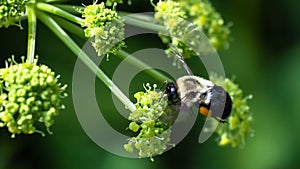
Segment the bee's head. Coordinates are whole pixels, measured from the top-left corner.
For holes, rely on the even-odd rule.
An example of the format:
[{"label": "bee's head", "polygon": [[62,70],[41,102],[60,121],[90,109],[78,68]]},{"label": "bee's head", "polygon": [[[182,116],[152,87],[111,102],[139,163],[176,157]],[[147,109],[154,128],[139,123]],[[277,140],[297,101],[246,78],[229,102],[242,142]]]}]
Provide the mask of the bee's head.
[{"label": "bee's head", "polygon": [[166,91],[165,91],[168,97],[168,99],[171,103],[175,103],[179,101],[180,101],[180,99],[178,93],[176,84],[174,82],[171,82],[167,83]]}]

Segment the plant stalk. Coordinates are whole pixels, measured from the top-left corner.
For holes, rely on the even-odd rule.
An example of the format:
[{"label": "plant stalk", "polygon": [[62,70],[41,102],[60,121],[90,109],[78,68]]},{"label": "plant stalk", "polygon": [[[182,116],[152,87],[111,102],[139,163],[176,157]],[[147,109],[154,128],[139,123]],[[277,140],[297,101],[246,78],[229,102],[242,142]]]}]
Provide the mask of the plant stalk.
[{"label": "plant stalk", "polygon": [[42,11],[50,13],[61,17],[78,24],[81,25],[82,21],[82,19],[63,10],[50,4],[47,4],[42,2],[38,2],[36,5],[36,8]]},{"label": "plant stalk", "polygon": [[42,12],[38,12],[38,17],[49,29],[53,31],[56,36],[61,40],[62,40],[65,45],[89,68],[92,72],[96,74],[96,76],[104,82],[104,83],[115,95],[131,112],[135,111],[136,107],[135,106],[122,92],[106,75],[81,49],[68,35],[53,19],[46,14]]},{"label": "plant stalk", "polygon": [[34,62],[35,52],[36,33],[37,22],[37,18],[36,13],[34,7],[34,2],[30,3],[29,2],[26,6],[26,9],[28,13],[28,36],[27,53],[27,57],[26,62],[31,63],[33,63]]}]

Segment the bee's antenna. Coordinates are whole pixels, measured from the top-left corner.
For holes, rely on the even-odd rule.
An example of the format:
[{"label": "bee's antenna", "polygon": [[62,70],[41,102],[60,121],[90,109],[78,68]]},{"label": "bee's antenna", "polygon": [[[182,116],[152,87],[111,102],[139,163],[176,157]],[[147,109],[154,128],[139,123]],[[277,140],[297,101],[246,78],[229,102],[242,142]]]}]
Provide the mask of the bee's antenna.
[{"label": "bee's antenna", "polygon": [[191,70],[188,66],[184,60],[182,55],[176,48],[176,47],[171,44],[169,44],[169,46],[172,50],[175,55],[176,55],[186,71],[188,75],[193,75],[192,71]]}]

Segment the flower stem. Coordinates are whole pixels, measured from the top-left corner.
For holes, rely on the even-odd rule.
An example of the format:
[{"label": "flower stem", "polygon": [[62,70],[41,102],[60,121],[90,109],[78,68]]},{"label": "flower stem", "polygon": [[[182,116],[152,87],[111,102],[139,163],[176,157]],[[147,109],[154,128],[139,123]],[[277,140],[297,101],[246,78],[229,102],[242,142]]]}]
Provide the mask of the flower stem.
[{"label": "flower stem", "polygon": [[[77,25],[58,17],[53,16],[55,17],[54,18],[57,22],[59,24],[65,29],[69,31],[79,37],[85,39],[84,32],[82,28]],[[136,58],[135,56],[131,55],[125,51],[120,49],[116,56],[120,58],[121,59],[125,59],[126,57],[126,61],[131,64],[138,68],[142,69],[146,68],[150,68],[151,66]],[[147,73],[158,80],[162,82],[166,81],[164,80],[172,81],[170,78],[164,75],[158,71],[154,69],[147,69],[145,72]]]},{"label": "flower stem", "polygon": [[[149,68],[150,68],[150,66],[143,62],[138,59],[137,58],[122,50],[119,50],[119,52],[117,54],[118,57],[122,59],[125,59],[126,57],[126,61],[138,68],[142,69]],[[145,72],[154,77],[158,80],[162,82],[167,81],[165,80],[171,81],[173,80],[164,75],[158,71],[154,69],[147,69]]]},{"label": "flower stem", "polygon": [[36,4],[36,8],[42,11],[44,11],[61,17],[78,24],[80,25],[82,23],[82,19],[63,10],[50,4],[46,4],[41,2],[39,2]]},{"label": "flower stem", "polygon": [[27,53],[27,58],[26,62],[30,63],[34,63],[35,49],[36,33],[37,19],[34,7],[33,8],[34,2],[32,3],[28,3],[26,7],[27,8],[28,16],[28,36]]},{"label": "flower stem", "polygon": [[[124,18],[124,23],[134,26],[142,28],[159,32],[167,33],[167,32],[164,26],[156,24],[149,21],[152,20],[153,22],[153,18],[140,14],[131,14],[133,15],[122,16],[123,20]],[[36,5],[37,9],[54,14],[55,15],[59,16],[76,23],[79,24],[83,23],[82,22],[82,19],[76,16],[75,16],[68,12],[55,6],[50,4],[46,4],[41,2],[38,2]],[[64,5],[60,7],[67,8],[77,8],[77,6]],[[123,12],[123,15],[128,13]],[[78,7],[79,9],[83,7]]]},{"label": "flower stem", "polygon": [[81,14],[80,11],[84,9],[84,6],[69,5],[67,4],[53,4],[53,6],[57,7],[72,14]]},{"label": "flower stem", "polygon": [[164,26],[149,22],[141,20],[140,18],[130,16],[130,15],[126,16],[121,17],[124,19],[124,23],[126,23],[126,24],[142,28],[150,30],[159,32],[163,32],[164,34],[168,34],[167,31]]},{"label": "flower stem", "polygon": [[52,16],[53,19],[63,28],[69,32],[70,32],[75,35],[83,39],[86,39],[83,29],[83,28],[74,23],[57,16]]},{"label": "flower stem", "polygon": [[53,31],[58,38],[63,41],[64,44],[88,67],[92,72],[96,74],[96,76],[104,82],[104,83],[115,95],[129,110],[133,112],[136,109],[135,106],[122,92],[106,75],[81,49],[68,35],[53,19],[44,13],[38,11],[38,17],[49,29]]},{"label": "flower stem", "polygon": [[133,13],[122,11],[118,11],[118,15],[122,16],[126,16],[137,19],[142,21],[154,23],[155,20],[154,17],[150,16],[146,14],[140,13]]}]

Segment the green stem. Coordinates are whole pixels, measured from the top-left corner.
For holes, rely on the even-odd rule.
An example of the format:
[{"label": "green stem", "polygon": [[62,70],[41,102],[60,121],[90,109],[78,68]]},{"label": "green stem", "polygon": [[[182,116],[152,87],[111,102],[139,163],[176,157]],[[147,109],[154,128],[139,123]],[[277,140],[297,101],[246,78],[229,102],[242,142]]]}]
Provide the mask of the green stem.
[{"label": "green stem", "polygon": [[81,25],[82,21],[82,19],[63,10],[50,4],[42,3],[43,2],[39,2],[36,4],[36,8],[42,11],[44,11],[61,17],[78,24]]},{"label": "green stem", "polygon": [[53,4],[54,6],[59,8],[72,14],[81,14],[80,11],[81,10],[85,9],[84,8],[84,6],[69,5],[67,4]]},{"label": "green stem", "polygon": [[[167,32],[164,26],[149,22],[150,17],[140,14],[134,14],[132,15],[125,16],[121,17],[123,18],[125,23],[130,25],[154,31],[167,33]],[[38,3],[37,4],[37,8],[43,11],[45,11],[62,17],[76,23],[81,24],[82,20],[82,19],[71,14],[67,12],[66,11],[54,6],[54,5],[47,4],[40,2]],[[77,6],[64,5],[60,7],[66,8],[68,7],[71,8],[76,8]],[[123,14],[129,14],[127,13],[123,12]],[[77,8],[81,8],[83,7],[79,7]]]},{"label": "green stem", "polygon": [[28,3],[26,7],[28,14],[28,36],[27,53],[27,58],[26,62],[31,63],[33,63],[34,62],[35,50],[36,32],[37,21],[36,23],[36,21],[37,19],[34,7],[33,6],[34,1],[33,3]]},{"label": "green stem", "polygon": [[[138,68],[142,69],[149,68],[150,68],[150,66],[143,62],[138,59],[137,58],[122,50],[119,50],[118,54],[117,55],[119,58],[124,59],[126,58],[126,61],[131,64]],[[158,71],[154,69],[148,69],[144,71],[158,80],[162,82],[167,81],[165,80],[171,81],[173,80],[164,75]]]},{"label": "green stem", "polygon": [[[58,17],[53,18],[65,29],[76,35],[81,38],[85,39],[84,32],[81,27],[80,27],[77,25]],[[116,56],[120,58],[121,59],[125,59],[126,57],[126,61],[131,64],[138,68],[143,69],[149,67],[151,67],[135,57],[136,56],[131,55],[125,51],[121,50],[120,50]],[[158,80],[162,82],[163,82],[166,80],[172,81],[172,80],[158,71],[154,69],[147,69],[145,72],[152,76]]]},{"label": "green stem", "polygon": [[96,76],[104,82],[104,83],[127,108],[131,111],[135,111],[135,106],[122,92],[106,75],[102,70],[98,68],[98,67],[81,49],[68,35],[52,18],[48,16],[44,13],[38,11],[38,17],[49,29],[53,31],[58,38],[63,41],[64,44],[88,67],[92,72],[96,74]]},{"label": "green stem", "polygon": [[53,16],[52,18],[63,28],[69,32],[70,32],[79,37],[83,39],[86,39],[83,29],[83,28],[74,23],[57,16]]},{"label": "green stem", "polygon": [[128,16],[123,16],[122,18],[124,19],[124,23],[126,23],[126,24],[142,28],[155,31],[159,32],[163,32],[163,33],[167,34],[167,31],[165,27],[161,25],[156,24],[149,22],[144,21],[139,19],[135,17],[131,17],[130,15]]},{"label": "green stem", "polygon": [[122,11],[118,11],[118,15],[123,16],[121,17],[126,16],[136,19],[137,19],[142,21],[154,23],[155,20],[154,17],[144,14],[138,13],[133,13]]}]

